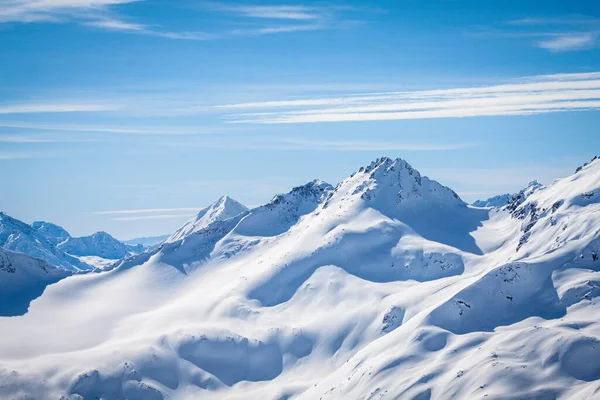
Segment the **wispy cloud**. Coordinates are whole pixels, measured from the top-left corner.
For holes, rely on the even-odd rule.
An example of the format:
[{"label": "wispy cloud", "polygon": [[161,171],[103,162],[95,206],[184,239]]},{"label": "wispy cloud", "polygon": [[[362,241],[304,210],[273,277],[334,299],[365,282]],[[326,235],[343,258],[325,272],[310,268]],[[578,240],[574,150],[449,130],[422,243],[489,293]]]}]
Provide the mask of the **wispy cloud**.
[{"label": "wispy cloud", "polygon": [[539,41],[537,45],[542,48],[555,52],[564,52],[582,50],[594,47],[597,35],[595,33],[587,32],[588,33],[572,34],[566,34],[551,39]]},{"label": "wispy cloud", "polygon": [[163,31],[157,30],[147,25],[137,23],[133,23],[113,18],[108,18],[104,17],[96,20],[88,21],[83,23],[84,25],[113,31],[121,31],[145,35],[172,39],[187,40],[210,40],[214,39],[218,36],[212,33],[193,31],[184,31],[180,32],[176,31]]},{"label": "wispy cloud", "polygon": [[105,140],[84,139],[78,138],[77,139],[71,138],[62,138],[43,136],[35,136],[13,135],[0,135],[0,143],[28,144],[43,143],[83,143],[100,142]]},{"label": "wispy cloud", "polygon": [[163,208],[141,209],[115,210],[105,211],[92,212],[89,214],[96,215],[119,215],[142,214],[163,213],[167,212],[190,211],[198,211],[201,209],[198,207],[193,207],[189,208]]},{"label": "wispy cloud", "polygon": [[237,35],[246,35],[244,36],[261,35],[279,33],[286,33],[307,31],[320,30],[326,28],[326,25],[320,24],[307,24],[303,25],[291,25],[269,26],[254,28],[235,29],[231,31],[232,34]]},{"label": "wispy cloud", "polygon": [[166,31],[154,26],[128,21],[117,13],[115,9],[116,6],[144,0],[0,0],[0,23],[30,23],[41,22],[62,23],[75,22],[85,26],[111,31],[115,31],[184,40],[206,40],[213,39],[215,35],[203,32],[192,32]]},{"label": "wispy cloud", "polygon": [[281,140],[281,145],[288,145],[287,149],[304,150],[339,151],[440,151],[457,150],[472,147],[476,144],[467,143],[445,144],[437,144],[427,143],[423,144],[415,143],[405,143],[394,141],[379,142],[375,141],[328,140],[306,140],[289,138]]},{"label": "wispy cloud", "polygon": [[527,79],[531,80],[548,81],[572,81],[593,80],[600,79],[600,72],[585,72],[583,73],[564,73],[535,76]]},{"label": "wispy cloud", "polygon": [[16,160],[23,159],[30,159],[52,157],[57,156],[58,154],[45,151],[43,152],[32,152],[14,151],[6,152],[2,151],[4,152],[0,152],[0,161]]},{"label": "wispy cloud", "polygon": [[122,221],[150,220],[171,219],[182,219],[189,218],[194,215],[192,214],[161,214],[157,215],[148,215],[140,216],[122,217],[112,218],[113,220]]},{"label": "wispy cloud", "polygon": [[296,20],[311,20],[322,19],[326,15],[330,15],[331,8],[316,7],[280,5],[262,6],[257,6],[237,5],[237,6],[213,4],[212,8],[219,11],[231,13],[250,18],[271,19]]},{"label": "wispy cloud", "polygon": [[62,103],[20,103],[18,104],[0,104],[0,114],[17,114],[40,113],[61,113],[84,112],[112,111],[118,109],[117,105],[101,103],[96,104]]},{"label": "wispy cloud", "polygon": [[520,82],[494,86],[406,92],[370,93],[359,95],[319,98],[285,99],[261,102],[233,104],[218,106],[218,108],[238,112],[228,116],[228,122],[268,124],[392,120],[440,118],[455,118],[485,116],[525,115],[570,111],[595,110],[600,109],[600,77],[595,73],[567,74],[531,77]]},{"label": "wispy cloud", "polygon": [[89,21],[85,22],[84,25],[101,28],[109,30],[128,31],[136,32],[141,33],[146,31],[146,26],[142,24],[133,23],[111,18],[104,18],[99,20]]},{"label": "wispy cloud", "polygon": [[596,18],[577,15],[573,16],[553,17],[552,18],[540,17],[528,17],[509,21],[498,31],[490,33],[491,36],[523,38],[535,39],[530,43],[535,46],[553,52],[567,52],[587,50],[597,47],[600,36],[600,19]]},{"label": "wispy cloud", "polygon": [[342,27],[356,24],[355,19],[347,18],[346,13],[358,11],[351,7],[329,6],[285,5],[252,5],[217,3],[206,3],[205,7],[212,11],[230,15],[238,23],[242,22],[245,26],[241,28],[235,28],[229,31],[230,34],[247,36],[322,30]]},{"label": "wispy cloud", "polygon": [[35,123],[12,121],[0,121],[0,128],[12,128],[28,130],[32,130],[72,132],[109,133],[125,134],[132,135],[165,135],[169,136],[211,134],[229,130],[225,128],[221,127],[181,126],[129,126],[131,125],[115,126],[98,124],[96,125],[87,125],[67,124],[59,125],[48,123]]},{"label": "wispy cloud", "polygon": [[594,26],[598,24],[599,20],[596,18],[577,15],[567,15],[560,17],[528,17],[507,21],[509,25],[525,26],[548,25],[556,25],[560,26],[567,25],[573,26],[574,25],[589,25]]},{"label": "wispy cloud", "polygon": [[278,136],[272,137],[255,136],[247,137],[237,136],[233,138],[225,136],[210,138],[213,140],[158,142],[154,144],[163,147],[172,147],[192,151],[199,148],[206,149],[249,150],[309,151],[350,151],[354,152],[371,151],[444,151],[458,150],[477,146],[477,143],[432,143],[404,142],[393,140],[382,141],[348,140],[333,140],[309,138],[285,137]]},{"label": "wispy cloud", "polygon": [[[296,32],[326,29],[349,25],[351,21],[341,17],[341,13],[354,10],[350,7],[285,5],[249,5],[225,3],[204,3],[201,7],[205,12],[227,14],[232,18],[223,22],[221,27],[212,32],[181,30],[168,30],[158,25],[142,23],[119,12],[124,4],[145,0],[0,0],[0,23],[34,23],[38,22],[57,23],[75,23],[95,29],[180,40],[210,40],[235,36],[246,36]],[[232,26],[240,24],[246,25],[242,28]],[[169,7],[178,6],[170,2]]]},{"label": "wispy cloud", "polygon": [[35,0],[2,0],[0,3],[0,22],[22,22],[26,23],[43,21],[58,22],[63,22],[66,18],[70,17],[75,13],[79,13],[83,12],[94,13],[106,11],[109,6],[128,3],[132,2],[137,0]]}]

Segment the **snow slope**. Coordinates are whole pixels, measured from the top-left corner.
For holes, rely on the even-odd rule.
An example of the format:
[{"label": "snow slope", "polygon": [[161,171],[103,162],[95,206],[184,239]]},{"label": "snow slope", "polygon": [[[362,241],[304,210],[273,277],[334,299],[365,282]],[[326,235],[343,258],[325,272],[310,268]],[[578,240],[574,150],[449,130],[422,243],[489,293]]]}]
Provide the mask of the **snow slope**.
[{"label": "snow slope", "polygon": [[26,312],[30,302],[41,294],[46,286],[56,282],[72,274],[72,272],[63,268],[53,266],[42,260],[30,257],[24,254],[5,250],[0,248],[0,316],[11,316],[24,314]]},{"label": "snow slope", "polygon": [[224,206],[213,218],[196,217],[168,241],[149,252],[127,258],[109,272],[74,276],[49,286],[22,317],[0,318],[0,397],[142,399],[185,398],[352,399],[524,399],[586,399],[600,396],[600,274],[600,161],[592,161],[575,174],[512,199],[504,208],[469,207],[451,190],[423,176],[403,160],[382,158],[361,169],[333,188],[317,180],[295,189],[263,206],[235,213]]}]

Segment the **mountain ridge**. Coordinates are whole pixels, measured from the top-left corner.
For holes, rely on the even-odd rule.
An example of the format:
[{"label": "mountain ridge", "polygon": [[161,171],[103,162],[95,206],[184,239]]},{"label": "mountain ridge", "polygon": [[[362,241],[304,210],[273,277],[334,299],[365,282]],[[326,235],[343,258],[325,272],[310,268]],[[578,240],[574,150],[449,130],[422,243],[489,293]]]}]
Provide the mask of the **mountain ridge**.
[{"label": "mountain ridge", "polygon": [[[533,190],[524,189],[507,205],[496,209],[468,206],[455,192],[421,175],[403,160],[382,158],[362,168],[334,188],[318,180],[300,186],[266,204],[223,219],[213,218],[208,224],[142,254],[125,258],[112,271],[71,277],[49,286],[20,318],[0,318],[0,329],[6,334],[0,345],[0,394],[15,397],[15,386],[35,397],[106,398],[318,398],[528,398],[588,398],[598,391],[600,379],[600,323],[596,320],[600,307],[600,161],[592,161],[574,174]],[[7,386],[8,371],[19,371]],[[79,320],[69,317],[86,310]],[[26,348],[15,345],[24,341],[31,344]]]}]

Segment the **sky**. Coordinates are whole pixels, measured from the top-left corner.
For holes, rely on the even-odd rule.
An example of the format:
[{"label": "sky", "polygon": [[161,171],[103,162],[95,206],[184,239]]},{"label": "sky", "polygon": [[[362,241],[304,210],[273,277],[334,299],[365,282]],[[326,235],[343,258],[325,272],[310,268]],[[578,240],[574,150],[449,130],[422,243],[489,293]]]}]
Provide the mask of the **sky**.
[{"label": "sky", "polygon": [[275,195],[316,178],[335,184],[379,156],[402,157],[422,173],[452,188],[467,201],[518,190],[534,179],[546,184],[569,174],[600,151],[600,3],[596,1],[399,0],[395,1],[288,1],[110,0],[0,0],[0,210],[26,222],[45,220],[60,224],[76,236],[104,230],[121,239],[171,233],[199,210],[225,194],[251,207],[266,203]]}]

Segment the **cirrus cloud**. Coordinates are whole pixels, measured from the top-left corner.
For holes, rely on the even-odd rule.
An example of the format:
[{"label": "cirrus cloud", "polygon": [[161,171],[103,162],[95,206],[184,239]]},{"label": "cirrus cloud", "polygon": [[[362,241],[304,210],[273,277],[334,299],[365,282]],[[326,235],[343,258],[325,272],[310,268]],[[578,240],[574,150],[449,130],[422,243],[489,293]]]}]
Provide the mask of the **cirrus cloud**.
[{"label": "cirrus cloud", "polygon": [[279,124],[300,123],[392,120],[442,118],[456,118],[490,116],[525,115],[571,111],[600,110],[600,79],[598,73],[566,74],[530,77],[517,83],[482,87],[402,92],[372,93],[358,95],[318,98],[284,99],[260,102],[220,105],[218,109],[229,111],[228,122],[235,123]]}]

